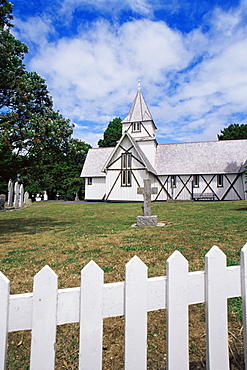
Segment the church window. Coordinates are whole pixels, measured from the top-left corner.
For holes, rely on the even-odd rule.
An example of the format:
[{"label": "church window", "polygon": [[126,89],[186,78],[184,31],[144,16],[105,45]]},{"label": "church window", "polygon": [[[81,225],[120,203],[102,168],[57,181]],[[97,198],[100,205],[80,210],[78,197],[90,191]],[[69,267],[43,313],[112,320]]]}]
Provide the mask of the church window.
[{"label": "church window", "polygon": [[124,186],[131,186],[131,166],[132,158],[131,153],[124,153],[123,155],[122,153],[121,164],[121,185]]},{"label": "church window", "polygon": [[87,179],[87,183],[88,185],[92,185],[92,177],[88,177]]},{"label": "church window", "polygon": [[199,187],[199,175],[194,175],[193,178],[193,186],[195,187]]},{"label": "church window", "polygon": [[176,175],[172,175],[171,178],[171,187],[175,188],[176,186]]},{"label": "church window", "polygon": [[223,187],[223,176],[224,175],[221,174],[217,175],[217,187]]},{"label": "church window", "polygon": [[140,122],[134,122],[132,125],[132,131],[135,132],[140,132],[141,130],[141,126]]}]

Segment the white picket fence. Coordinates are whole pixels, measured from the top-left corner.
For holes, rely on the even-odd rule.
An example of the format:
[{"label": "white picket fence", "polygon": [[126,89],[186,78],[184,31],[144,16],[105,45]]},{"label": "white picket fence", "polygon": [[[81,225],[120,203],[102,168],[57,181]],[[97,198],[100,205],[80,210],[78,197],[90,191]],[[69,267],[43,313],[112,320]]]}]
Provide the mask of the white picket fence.
[{"label": "white picket fence", "polygon": [[81,287],[62,289],[57,289],[57,275],[46,265],[34,278],[33,293],[9,295],[9,280],[0,272],[0,370],[5,369],[5,364],[8,332],[27,330],[32,330],[30,370],[47,370],[54,369],[56,335],[56,325],[80,322],[79,355],[79,369],[97,370],[102,368],[102,354],[103,318],[125,315],[125,345],[124,366],[126,370],[145,370],[147,365],[147,312],[166,308],[167,314],[167,370],[177,370],[189,369],[188,330],[188,305],[206,302],[207,368],[217,370],[229,370],[227,301],[228,298],[243,296],[243,317],[245,356],[245,363],[247,364],[246,322],[247,314],[247,243],[241,251],[241,266],[226,267],[226,255],[215,245],[205,256],[205,271],[188,272],[188,261],[176,250],[167,261],[167,276],[147,278],[147,267],[136,255],[126,264],[126,271],[125,282],[103,284],[103,271],[92,261],[81,270]]}]

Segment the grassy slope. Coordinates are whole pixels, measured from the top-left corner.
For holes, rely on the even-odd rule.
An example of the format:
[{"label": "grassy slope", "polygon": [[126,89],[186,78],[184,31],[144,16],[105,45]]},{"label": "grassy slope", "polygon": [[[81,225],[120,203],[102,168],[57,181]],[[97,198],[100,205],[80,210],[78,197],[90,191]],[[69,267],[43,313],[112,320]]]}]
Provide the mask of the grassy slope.
[{"label": "grassy slope", "polygon": [[[166,223],[165,227],[130,228],[141,209],[140,204],[60,204],[38,203],[22,210],[0,213],[0,270],[11,280],[11,293],[22,293],[32,291],[32,277],[47,263],[59,276],[59,288],[78,286],[80,282],[80,271],[92,258],[105,272],[105,283],[124,280],[124,266],[133,255],[137,255],[149,266],[149,276],[165,275],[166,260],[175,249],[179,250],[189,261],[190,271],[204,269],[204,255],[215,244],[227,254],[229,265],[239,264],[240,250],[247,241],[246,223],[247,219],[247,205],[245,201],[237,202],[181,203],[153,203],[153,213],[158,215],[159,220]],[[149,329],[148,348],[150,369],[160,369],[165,365],[165,336],[164,332],[165,312],[149,313],[151,323]],[[123,343],[121,331],[123,319],[105,320],[105,346],[104,357],[105,369],[111,368],[116,369],[121,368]],[[57,368],[76,368],[78,339],[76,325],[73,325],[69,337],[65,327],[58,328],[58,345]],[[26,368],[28,353],[28,335],[14,332],[9,339],[10,351],[8,369]],[[203,369],[205,343],[195,344],[204,333],[204,322],[198,330],[192,330],[190,351],[192,361]],[[203,322],[203,309],[203,305],[190,308],[193,322]],[[239,304],[234,300],[230,306],[230,315],[231,321],[239,312]],[[233,335],[237,338],[240,323],[234,323],[232,328]],[[69,349],[62,348],[65,335],[69,339]],[[240,352],[241,338],[234,343],[237,347],[236,360]]]}]

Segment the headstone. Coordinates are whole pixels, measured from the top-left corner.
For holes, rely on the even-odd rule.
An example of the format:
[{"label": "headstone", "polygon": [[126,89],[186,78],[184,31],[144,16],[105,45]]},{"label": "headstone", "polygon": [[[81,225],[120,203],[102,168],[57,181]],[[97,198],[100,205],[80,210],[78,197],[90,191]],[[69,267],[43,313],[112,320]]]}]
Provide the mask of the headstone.
[{"label": "headstone", "polygon": [[145,179],[144,182],[144,187],[142,188],[137,188],[137,193],[143,195],[143,202],[144,200],[143,209],[143,216],[137,216],[137,220],[136,225],[139,226],[156,226],[158,223],[158,217],[155,215],[151,215],[151,195],[153,194],[157,194],[158,190],[157,187],[155,187],[151,188],[151,180],[149,179]]},{"label": "headstone", "polygon": [[13,207],[13,183],[11,179],[10,179],[8,183],[8,207]]},{"label": "headstone", "polygon": [[23,184],[20,185],[19,196],[19,208],[22,208],[24,205],[24,188]]},{"label": "headstone", "polygon": [[20,193],[19,195],[20,187],[20,186],[18,182],[15,182],[14,189],[14,208],[18,208],[19,206],[19,199]]},{"label": "headstone", "polygon": [[46,191],[44,191],[43,200],[46,201],[48,200],[48,196]]},{"label": "headstone", "polygon": [[41,198],[41,194],[38,193],[36,196],[35,200],[38,202],[42,200]]},{"label": "headstone", "polygon": [[75,200],[75,201],[79,201],[78,191],[77,193],[76,191]]},{"label": "headstone", "polygon": [[29,193],[26,191],[25,190],[24,197],[24,204],[26,204],[30,203],[29,197]]},{"label": "headstone", "polygon": [[0,194],[0,210],[4,210],[5,208],[6,195],[4,194]]}]

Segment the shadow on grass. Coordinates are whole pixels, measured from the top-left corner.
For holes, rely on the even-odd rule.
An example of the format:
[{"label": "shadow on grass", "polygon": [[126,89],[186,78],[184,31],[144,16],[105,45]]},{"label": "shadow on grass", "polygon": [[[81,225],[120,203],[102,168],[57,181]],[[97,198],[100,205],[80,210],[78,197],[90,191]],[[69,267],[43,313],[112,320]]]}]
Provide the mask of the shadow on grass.
[{"label": "shadow on grass", "polygon": [[9,220],[0,220],[0,232],[1,242],[8,242],[8,236],[14,233],[23,233],[32,235],[46,231],[52,230],[54,227],[58,226],[60,227],[64,225],[68,226],[69,221],[63,222],[55,220],[51,218],[47,217],[48,218],[33,218],[23,219],[17,218]]},{"label": "shadow on grass", "polygon": [[243,207],[245,208],[238,208],[234,210],[237,211],[247,212],[247,207]]}]

